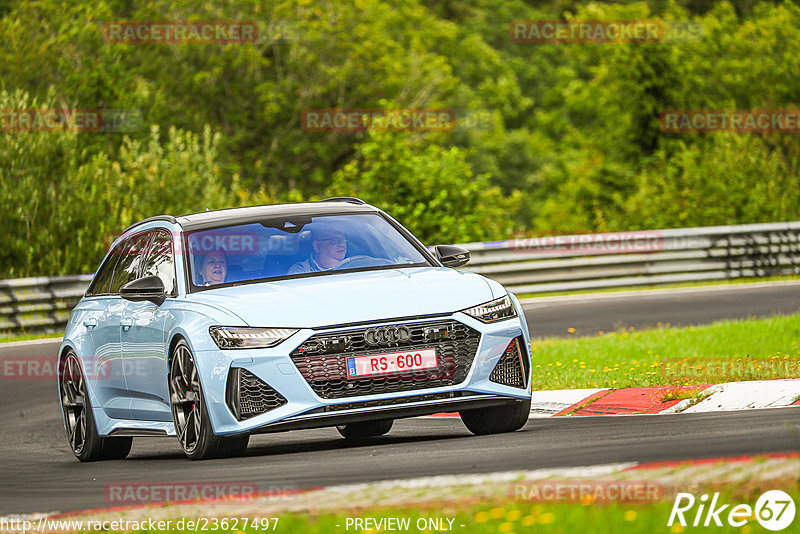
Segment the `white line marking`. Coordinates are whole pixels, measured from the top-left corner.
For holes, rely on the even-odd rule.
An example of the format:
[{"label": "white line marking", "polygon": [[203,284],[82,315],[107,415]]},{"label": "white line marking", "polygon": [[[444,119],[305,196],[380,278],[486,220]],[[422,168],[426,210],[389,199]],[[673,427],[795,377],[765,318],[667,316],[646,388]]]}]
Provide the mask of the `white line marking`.
[{"label": "white line marking", "polygon": [[532,397],[531,412],[528,418],[550,417],[567,408],[599,392],[608,390],[605,388],[598,389],[551,390],[545,391],[534,391]]},{"label": "white line marking", "polygon": [[709,389],[711,395],[695,405],[685,409],[682,413],[693,413],[744,410],[790,406],[796,398],[800,397],[800,379],[740,382],[734,382],[716,385]]},{"label": "white line marking", "polygon": [[7,347],[11,348],[16,347],[30,346],[34,345],[49,344],[60,345],[64,338],[59,337],[57,338],[48,338],[11,342],[4,342],[0,341],[0,350]]},{"label": "white line marking", "polygon": [[695,293],[732,290],[743,290],[757,288],[792,286],[800,286],[800,280],[789,280],[791,281],[760,282],[725,284],[679,288],[636,290],[555,296],[533,297],[519,300],[524,307],[531,304],[564,302],[586,300],[596,300],[620,298],[657,296],[684,293]]}]

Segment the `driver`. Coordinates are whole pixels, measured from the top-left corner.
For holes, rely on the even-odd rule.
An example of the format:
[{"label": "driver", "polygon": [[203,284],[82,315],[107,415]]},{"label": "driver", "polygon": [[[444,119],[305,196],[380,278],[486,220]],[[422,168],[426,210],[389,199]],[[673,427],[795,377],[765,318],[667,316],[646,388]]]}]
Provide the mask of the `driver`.
[{"label": "driver", "polygon": [[200,285],[206,286],[224,283],[227,270],[227,259],[225,254],[220,251],[213,251],[204,255],[200,263],[199,274]]},{"label": "driver", "polygon": [[312,243],[312,252],[306,260],[296,263],[289,269],[287,274],[290,275],[331,270],[340,265],[345,258],[347,250],[345,234],[341,231],[329,225],[321,225],[311,229]]}]

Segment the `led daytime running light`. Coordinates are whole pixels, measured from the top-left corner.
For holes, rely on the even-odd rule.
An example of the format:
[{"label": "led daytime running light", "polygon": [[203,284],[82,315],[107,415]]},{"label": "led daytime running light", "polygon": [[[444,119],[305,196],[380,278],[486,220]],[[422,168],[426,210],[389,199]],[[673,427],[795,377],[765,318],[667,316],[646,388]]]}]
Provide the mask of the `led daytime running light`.
[{"label": "led daytime running light", "polygon": [[464,310],[465,313],[483,322],[488,323],[518,316],[512,302],[508,295],[498,299]]},{"label": "led daytime running light", "polygon": [[297,329],[265,328],[239,327],[224,327],[220,326],[210,328],[210,335],[220,349],[255,348],[268,348],[276,346],[298,331]]}]

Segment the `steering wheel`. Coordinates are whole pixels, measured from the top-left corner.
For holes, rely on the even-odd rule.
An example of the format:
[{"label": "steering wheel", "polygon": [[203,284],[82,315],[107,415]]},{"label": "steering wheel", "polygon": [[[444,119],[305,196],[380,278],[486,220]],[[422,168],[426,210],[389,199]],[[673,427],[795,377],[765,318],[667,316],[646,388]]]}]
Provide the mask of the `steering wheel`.
[{"label": "steering wheel", "polygon": [[357,255],[345,259],[337,266],[333,269],[336,270],[347,268],[354,268],[375,266],[390,265],[393,263],[385,258],[377,258],[365,255]]}]

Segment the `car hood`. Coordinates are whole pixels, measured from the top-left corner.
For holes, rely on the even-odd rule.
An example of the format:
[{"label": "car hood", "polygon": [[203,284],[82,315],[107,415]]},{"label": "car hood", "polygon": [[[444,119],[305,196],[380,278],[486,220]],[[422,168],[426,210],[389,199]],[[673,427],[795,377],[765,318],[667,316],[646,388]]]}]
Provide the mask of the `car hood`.
[{"label": "car hood", "polygon": [[236,314],[251,326],[303,328],[431,314],[450,313],[486,302],[502,295],[494,295],[491,287],[484,278],[476,274],[438,267],[425,268],[408,268],[348,273],[242,285],[193,293],[189,297],[192,301],[225,308]]}]

